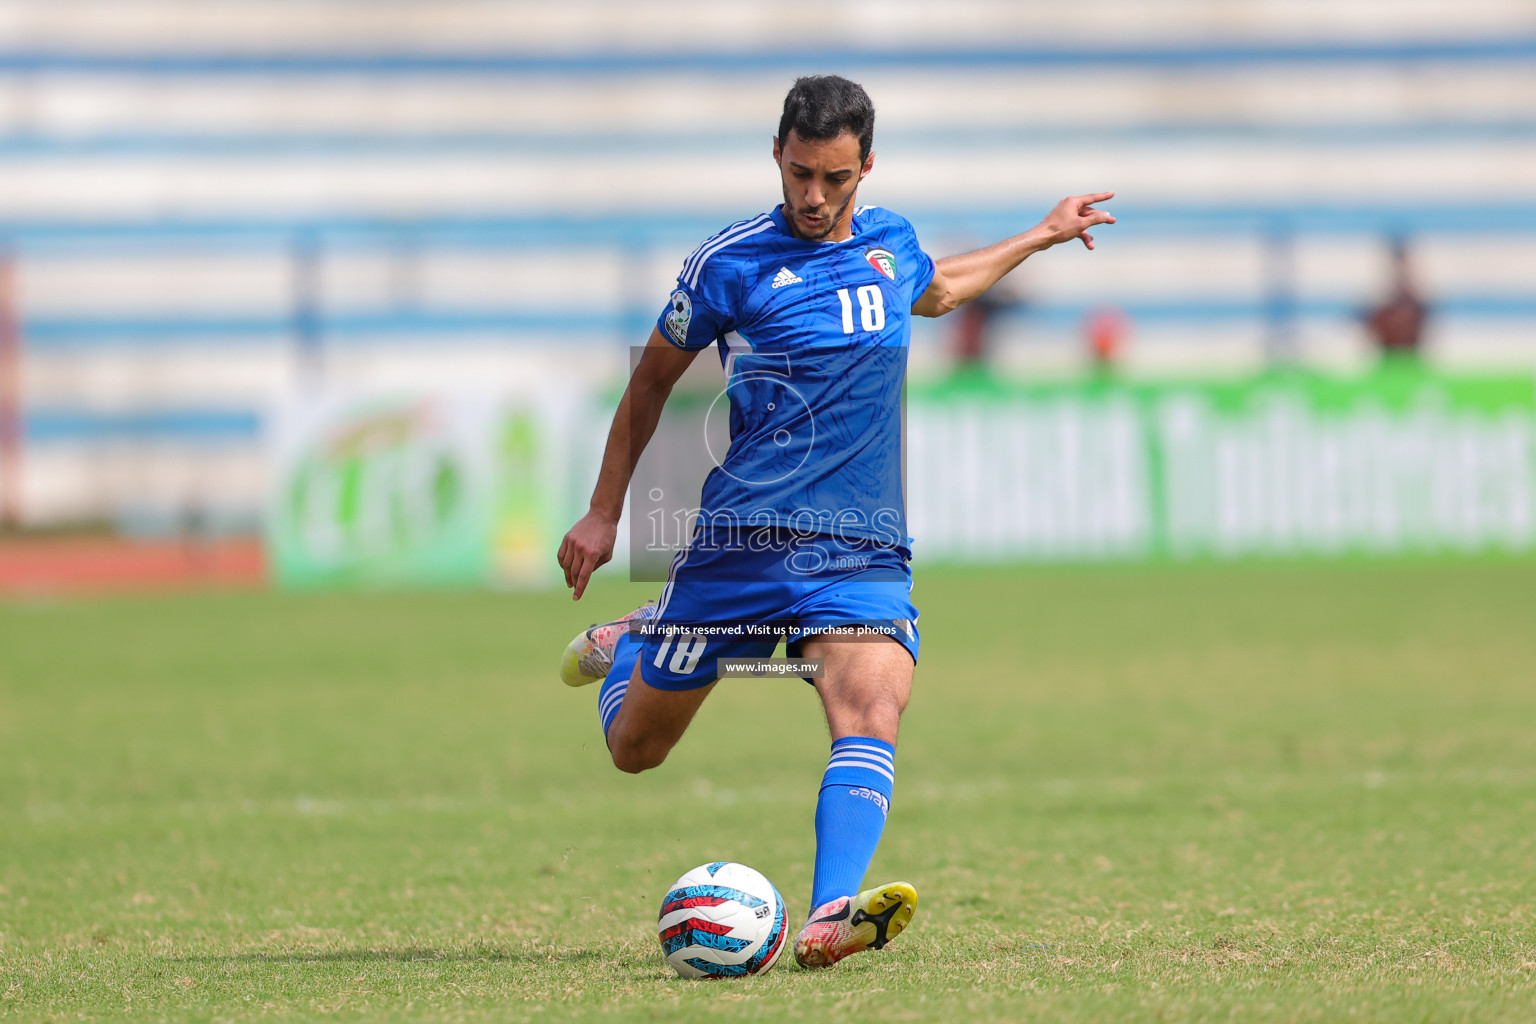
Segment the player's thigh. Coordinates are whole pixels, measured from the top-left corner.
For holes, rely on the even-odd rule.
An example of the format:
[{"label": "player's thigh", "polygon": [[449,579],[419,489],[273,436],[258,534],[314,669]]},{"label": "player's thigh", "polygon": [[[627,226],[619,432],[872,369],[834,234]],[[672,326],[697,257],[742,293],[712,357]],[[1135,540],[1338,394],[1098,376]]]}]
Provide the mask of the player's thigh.
[{"label": "player's thigh", "polygon": [[822,635],[808,638],[799,646],[803,657],[824,659],[824,674],[816,683],[833,739],[849,736],[871,736],[895,744],[901,715],[910,700],[914,670],[913,656],[903,644],[887,636]]},{"label": "player's thigh", "polygon": [[702,703],[715,686],[714,681],[686,689],[663,689],[646,682],[638,662],[621,706],[609,730],[608,742],[617,762],[626,755],[635,755],[639,760],[660,762],[656,755],[664,755],[679,741]]}]

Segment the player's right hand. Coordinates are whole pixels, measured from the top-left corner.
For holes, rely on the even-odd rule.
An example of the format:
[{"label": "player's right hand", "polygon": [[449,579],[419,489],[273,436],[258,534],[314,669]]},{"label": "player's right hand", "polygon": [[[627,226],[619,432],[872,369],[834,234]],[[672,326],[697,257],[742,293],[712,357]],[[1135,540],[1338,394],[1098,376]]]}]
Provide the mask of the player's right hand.
[{"label": "player's right hand", "polygon": [[616,539],[617,521],[589,510],[567,533],[561,543],[557,557],[565,576],[566,587],[574,589],[573,600],[580,600],[593,571],[611,560]]}]

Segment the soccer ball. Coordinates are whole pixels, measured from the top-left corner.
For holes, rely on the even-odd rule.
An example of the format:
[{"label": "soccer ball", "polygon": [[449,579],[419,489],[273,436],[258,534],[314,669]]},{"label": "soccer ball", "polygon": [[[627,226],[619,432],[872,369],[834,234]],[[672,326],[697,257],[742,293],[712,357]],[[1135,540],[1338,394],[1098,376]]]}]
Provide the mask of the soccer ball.
[{"label": "soccer ball", "polygon": [[664,956],[680,976],[691,979],[733,977],[764,973],[772,968],[783,951],[787,929],[785,905],[778,891],[764,875],[749,867],[735,862],[714,862],[689,870],[668,890],[659,912],[658,931]]}]

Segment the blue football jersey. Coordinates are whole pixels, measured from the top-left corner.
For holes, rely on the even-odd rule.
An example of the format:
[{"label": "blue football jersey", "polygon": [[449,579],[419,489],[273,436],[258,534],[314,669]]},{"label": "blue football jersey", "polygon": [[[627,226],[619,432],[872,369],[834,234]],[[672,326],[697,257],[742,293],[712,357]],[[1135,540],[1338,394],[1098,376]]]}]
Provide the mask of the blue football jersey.
[{"label": "blue football jersey", "polygon": [[674,345],[691,350],[718,344],[729,402],[729,450],[718,454],[702,489],[701,508],[705,522],[716,531],[722,523],[773,527],[908,547],[902,477],[902,394],[910,335],[910,308],[931,282],[935,268],[905,217],[869,205],[854,212],[851,238],[838,242],[805,241],[792,235],[779,209],[733,225],[706,241],[688,257],[657,327]]}]

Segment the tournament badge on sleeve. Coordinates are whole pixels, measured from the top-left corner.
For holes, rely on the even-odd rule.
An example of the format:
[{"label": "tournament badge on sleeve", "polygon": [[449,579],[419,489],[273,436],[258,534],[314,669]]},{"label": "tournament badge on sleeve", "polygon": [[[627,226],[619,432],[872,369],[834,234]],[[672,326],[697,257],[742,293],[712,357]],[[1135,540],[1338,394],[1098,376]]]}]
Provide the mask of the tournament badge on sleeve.
[{"label": "tournament badge on sleeve", "polygon": [[686,345],[692,312],[691,301],[685,290],[678,289],[671,295],[669,309],[665,316],[665,325],[673,340],[679,345]]}]

